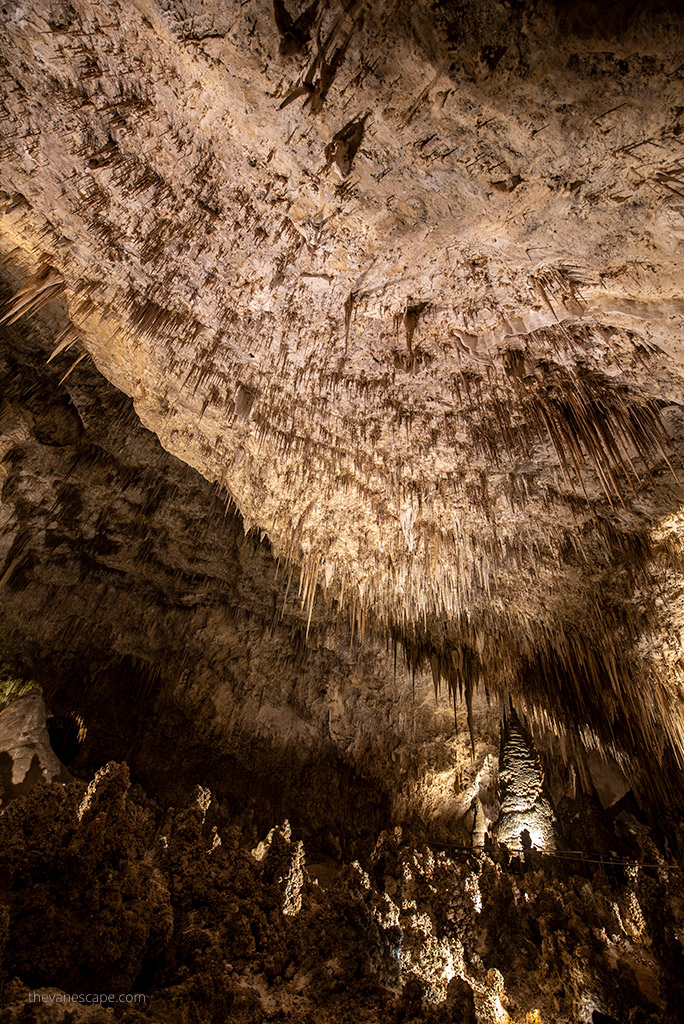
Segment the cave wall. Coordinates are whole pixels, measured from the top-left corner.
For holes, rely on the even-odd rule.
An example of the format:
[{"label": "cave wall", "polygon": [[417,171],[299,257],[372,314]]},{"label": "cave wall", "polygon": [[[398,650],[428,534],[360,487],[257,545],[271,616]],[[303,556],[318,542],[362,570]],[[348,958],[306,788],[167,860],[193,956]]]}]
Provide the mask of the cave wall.
[{"label": "cave wall", "polygon": [[[46,746],[40,698],[27,694],[1,715],[0,994],[7,1020],[48,1019],[30,1003],[28,986],[139,986],[152,1000],[148,1011],[126,1009],[125,1020],[329,1021],[586,1021],[595,1010],[638,1024],[677,1021],[682,994],[681,879],[683,552],[681,14],[678,3],[609,4],[324,0],[299,8],[279,0],[5,1],[0,11],[0,678],[38,683],[53,719],[79,724],[70,779]],[[523,825],[548,856],[524,847],[518,859],[491,842],[492,832],[517,847]]]},{"label": "cave wall", "polygon": [[562,743],[617,758],[635,786],[662,802],[680,789],[659,779],[681,779],[681,484],[681,195],[680,12],[676,4],[564,8],[555,4],[350,2],[314,5],[299,19],[280,2],[98,4],[36,1],[3,7],[2,252],[25,277],[9,319],[60,293],[72,327],[55,344],[59,368],[94,362],[171,452],[223,489],[300,585],[308,613],[321,585],[363,636],[371,624],[402,641],[413,663],[471,694],[482,682],[514,696],[540,728],[561,734]]},{"label": "cave wall", "polygon": [[[80,715],[86,736],[71,770],[86,775],[110,759],[126,760],[137,780],[164,802],[183,801],[194,784],[210,785],[230,813],[242,812],[260,828],[283,816],[331,856],[371,839],[392,821],[418,819],[442,835],[470,810],[485,762],[496,765],[500,708],[481,695],[470,718],[478,741],[472,757],[465,702],[436,696],[431,676],[410,673],[403,652],[379,640],[353,641],[346,621],[319,595],[309,619],[289,573],[276,564],[267,541],[246,533],[240,517],[208,481],[162,449],[157,439],[141,425],[129,399],[117,391],[91,366],[82,366],[62,382],[63,370],[46,360],[69,321],[58,300],[15,326],[2,326],[2,531],[0,606],[0,640],[5,668],[39,683],[53,715]],[[18,286],[5,275],[5,298]]]}]

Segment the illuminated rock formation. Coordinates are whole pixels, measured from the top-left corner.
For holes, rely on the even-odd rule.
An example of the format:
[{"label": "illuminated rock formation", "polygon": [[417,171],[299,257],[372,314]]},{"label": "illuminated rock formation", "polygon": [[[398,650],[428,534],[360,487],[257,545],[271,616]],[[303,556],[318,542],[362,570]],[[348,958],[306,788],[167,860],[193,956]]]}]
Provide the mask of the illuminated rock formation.
[{"label": "illuminated rock formation", "polygon": [[[503,5],[349,3],[309,8],[303,22],[268,1],[106,6],[38,1],[5,7],[2,247],[28,277],[6,313],[10,320],[62,292],[73,325],[53,342],[63,372],[87,356],[125,393],[164,446],[218,484],[289,572],[308,613],[320,584],[363,635],[372,622],[401,639],[414,662],[433,657],[437,676],[470,692],[481,681],[520,693],[529,711],[592,747],[621,749],[634,773],[681,761],[679,656],[669,639],[678,617],[681,306],[679,297],[680,126],[677,7],[653,6],[598,21],[599,7],[567,14],[550,4],[531,10]],[[655,579],[666,604],[655,605]]]},{"label": "illuminated rock formation", "polygon": [[[130,941],[115,929],[127,983],[146,978],[182,1021],[181,996],[168,995],[185,956],[188,987],[211,960],[207,1014],[317,1016],[315,996],[296,989],[308,971],[329,1000],[352,985],[347,1013],[357,1019],[364,979],[394,992],[391,1019],[574,1019],[597,1012],[671,1014],[681,958],[676,870],[683,772],[684,474],[682,248],[684,111],[680,5],[432,0],[6,0],[0,11],[0,677],[38,685],[56,722],[79,724],[68,766],[78,781],[46,790],[64,844],[91,826],[71,822],[80,785],[110,789],[132,851],[121,859],[142,917],[162,916]],[[204,822],[189,810],[167,860],[141,835],[199,787],[214,794],[215,836],[244,867],[244,889],[231,905],[243,946],[236,952],[210,912],[198,911],[191,858],[205,858]],[[619,899],[583,866],[560,881],[534,851],[512,865],[496,846],[461,866],[462,850],[529,832],[533,846],[547,846],[552,812],[557,847],[616,864]],[[300,917],[322,912],[350,930],[341,961],[330,941],[287,973]],[[321,911],[301,864],[305,853],[339,875],[344,892]],[[20,854],[11,853],[0,934],[19,942]],[[36,794],[18,792],[0,818],[23,835]],[[46,944],[43,983],[67,985],[80,979]],[[498,779],[501,713],[511,700],[519,714]],[[516,951],[476,923],[499,915],[522,940]],[[556,989],[541,1006],[527,996],[554,964]],[[252,930],[240,908],[251,890],[267,909]],[[10,959],[8,986],[28,983],[28,960]],[[653,909],[671,869],[672,902],[661,922]],[[656,863],[644,879],[624,876],[625,860]],[[273,927],[288,950],[277,963],[265,953]],[[127,764],[139,788],[130,799],[125,767],[97,776],[107,763]],[[510,996],[525,955],[534,961],[517,995]],[[552,935],[558,906],[566,909],[561,940]],[[43,871],[43,853],[27,846],[26,861]],[[290,1003],[265,990],[280,977]],[[353,947],[372,925],[371,950]],[[448,890],[453,921],[436,906]],[[215,995],[229,976],[232,1003]]]},{"label": "illuminated rock formation", "polygon": [[543,774],[537,755],[516,716],[511,716],[505,726],[499,773],[501,788],[501,808],[496,830],[497,840],[512,849],[518,850],[531,847],[551,852],[555,849],[552,812],[543,790]]}]

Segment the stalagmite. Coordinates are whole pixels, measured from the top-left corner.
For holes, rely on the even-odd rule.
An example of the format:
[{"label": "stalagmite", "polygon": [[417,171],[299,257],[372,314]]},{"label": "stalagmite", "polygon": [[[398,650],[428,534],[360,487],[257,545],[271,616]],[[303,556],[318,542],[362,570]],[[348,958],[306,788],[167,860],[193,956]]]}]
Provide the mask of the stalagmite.
[{"label": "stalagmite", "polygon": [[[33,709],[40,750],[10,737],[0,758],[0,998],[9,1020],[41,1019],[55,1007],[27,1007],[29,986],[144,990],[149,1007],[115,1010],[125,1020],[346,1021],[589,1021],[594,1013],[637,1024],[676,1020],[683,968],[680,867],[684,784],[684,470],[684,394],[682,13],[672,0],[646,0],[635,5],[369,0],[5,0],[0,20],[0,715],[20,731],[19,690],[40,687]],[[80,723],[70,776],[53,770],[41,719]],[[602,799],[610,765],[620,796]]]}]

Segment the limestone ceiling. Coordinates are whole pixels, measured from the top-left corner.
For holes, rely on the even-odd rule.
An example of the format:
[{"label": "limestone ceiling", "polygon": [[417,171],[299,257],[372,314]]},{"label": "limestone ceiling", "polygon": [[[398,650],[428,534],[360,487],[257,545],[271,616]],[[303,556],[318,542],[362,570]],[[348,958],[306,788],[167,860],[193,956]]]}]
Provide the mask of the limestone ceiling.
[{"label": "limestone ceiling", "polygon": [[327,587],[362,630],[376,622],[402,639],[412,658],[432,657],[434,673],[469,688],[481,680],[512,688],[560,730],[565,715],[580,724],[586,744],[614,745],[653,763],[682,744],[679,703],[680,511],[684,496],[676,475],[683,438],[681,410],[684,303],[680,296],[684,192],[681,24],[676,5],[637,4],[627,16],[621,6],[473,3],[321,2],[297,10],[292,0],[72,3],[26,0],[2,8],[0,137],[3,255],[25,271],[28,284],[7,312],[12,317],[61,292],[74,326],[55,342],[65,372],[83,355],[133,399],[140,417],[168,449],[214,481],[293,572],[305,606],[319,584]]}]

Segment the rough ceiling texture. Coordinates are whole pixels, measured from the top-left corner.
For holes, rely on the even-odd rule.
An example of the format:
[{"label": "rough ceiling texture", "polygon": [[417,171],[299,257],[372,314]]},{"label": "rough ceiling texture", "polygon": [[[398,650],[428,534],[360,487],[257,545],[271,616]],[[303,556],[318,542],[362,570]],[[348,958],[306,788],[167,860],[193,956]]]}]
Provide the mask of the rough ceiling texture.
[{"label": "rough ceiling texture", "polygon": [[[209,785],[232,814],[242,813],[262,830],[286,815],[310,849],[332,855],[375,840],[378,829],[418,815],[439,839],[468,811],[475,796],[491,784],[491,761],[498,756],[499,706],[476,697],[470,718],[475,745],[471,755],[467,708],[459,701],[435,700],[432,678],[418,671],[413,682],[402,657],[395,660],[379,642],[351,643],[349,629],[319,595],[309,620],[265,542],[245,536],[242,523],[201,476],[162,449],[154,435],[142,428],[130,402],[87,363],[60,385],[61,370],[45,361],[68,321],[58,299],[27,320],[3,329],[5,344],[0,355],[1,516],[0,669],[7,660],[42,687],[53,715],[79,715],[87,731],[72,770],[87,774],[109,758],[126,759],[135,777],[166,802],[182,802],[195,784]],[[8,280],[0,299],[9,299],[21,279]]]},{"label": "rough ceiling texture", "polygon": [[482,678],[518,693],[561,728],[570,716],[591,746],[617,744],[652,767],[669,750],[680,760],[678,517],[683,495],[675,477],[681,436],[681,65],[677,8],[615,5],[596,22],[597,6],[558,10],[550,5],[349,3],[311,6],[297,18],[283,3],[35,3],[3,8],[2,249],[30,278],[11,310],[18,314],[61,290],[73,325],[58,347],[91,357],[168,449],[225,490],[251,528],[268,537],[308,608],[319,583],[340,601],[362,633],[372,621],[403,638],[414,660],[431,653],[437,675],[473,688]]},{"label": "rough ceiling texture", "polygon": [[[125,1021],[447,1024],[451,1021],[575,1022],[607,1010],[634,1024],[679,1020],[684,974],[680,811],[684,788],[684,300],[682,296],[684,176],[683,18],[677,2],[587,3],[506,0],[0,0],[0,703],[16,698],[0,719],[0,991],[14,1021],[60,1019],[31,1009],[27,985],[139,986],[158,1001],[149,1012],[126,1009]],[[316,887],[298,837],[325,863]],[[514,863],[495,841],[526,848]],[[610,873],[593,873],[605,852]]]}]

